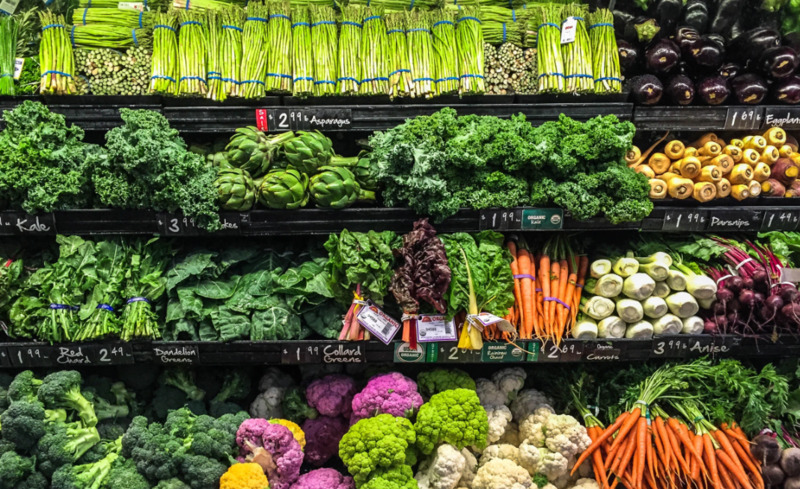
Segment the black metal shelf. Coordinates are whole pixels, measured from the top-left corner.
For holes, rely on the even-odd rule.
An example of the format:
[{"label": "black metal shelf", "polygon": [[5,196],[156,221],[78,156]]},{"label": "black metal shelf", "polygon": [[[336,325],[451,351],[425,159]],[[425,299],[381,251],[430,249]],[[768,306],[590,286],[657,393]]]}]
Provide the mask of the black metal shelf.
[{"label": "black metal shelf", "polygon": [[722,105],[720,106],[636,106],[633,110],[633,121],[639,131],[724,131],[728,130],[745,132],[759,130],[776,125],[789,130],[794,129],[800,129],[800,108],[786,105],[770,105],[750,106]]}]

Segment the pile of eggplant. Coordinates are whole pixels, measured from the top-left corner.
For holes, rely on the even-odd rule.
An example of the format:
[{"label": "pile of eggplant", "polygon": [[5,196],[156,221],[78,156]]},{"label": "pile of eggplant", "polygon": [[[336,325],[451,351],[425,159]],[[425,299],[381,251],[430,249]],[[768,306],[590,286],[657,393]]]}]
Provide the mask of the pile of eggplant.
[{"label": "pile of eggplant", "polygon": [[727,24],[731,18],[743,15],[741,11],[733,15],[726,10],[734,8],[724,0],[718,2],[718,11],[710,16],[705,0],[689,0],[684,4],[670,0],[660,0],[655,7],[655,18],[635,17],[615,10],[615,24],[622,73],[629,81],[635,102],[647,105],[662,103],[683,105],[696,104],[710,105],[775,103],[796,104],[800,102],[800,77],[796,74],[800,61],[797,50],[783,43],[780,32],[767,27],[756,27],[743,32],[733,29]]}]

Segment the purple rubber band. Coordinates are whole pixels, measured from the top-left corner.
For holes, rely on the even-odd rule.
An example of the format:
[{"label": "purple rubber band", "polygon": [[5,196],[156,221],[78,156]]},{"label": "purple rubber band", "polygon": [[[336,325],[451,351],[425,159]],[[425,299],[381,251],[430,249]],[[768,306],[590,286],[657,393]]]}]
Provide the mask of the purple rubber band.
[{"label": "purple rubber band", "polygon": [[559,299],[554,297],[546,297],[545,296],[544,301],[554,301],[560,304],[566,308],[566,309],[571,310],[570,306],[569,306],[565,303]]},{"label": "purple rubber band", "polygon": [[535,277],[529,274],[517,274],[513,275],[514,280],[515,279],[522,278],[528,278],[534,281],[536,280]]}]

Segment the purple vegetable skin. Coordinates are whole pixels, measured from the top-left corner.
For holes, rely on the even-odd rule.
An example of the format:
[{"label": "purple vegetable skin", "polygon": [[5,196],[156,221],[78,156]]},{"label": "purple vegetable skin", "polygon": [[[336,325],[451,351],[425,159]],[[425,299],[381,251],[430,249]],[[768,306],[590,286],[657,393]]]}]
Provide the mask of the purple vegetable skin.
[{"label": "purple vegetable skin", "polygon": [[379,414],[390,414],[394,416],[411,418],[419,407],[424,403],[422,397],[418,392],[416,382],[397,372],[392,372],[387,374],[378,375],[369,380],[364,389],[353,398],[352,407],[351,425],[362,419],[373,417]]},{"label": "purple vegetable skin", "polygon": [[308,419],[303,423],[302,428],[306,436],[305,459],[308,463],[316,467],[320,467],[338,454],[339,442],[349,428],[347,420],[341,417],[334,417],[322,416],[315,419]]},{"label": "purple vegetable skin", "polygon": [[306,390],[306,396],[308,404],[319,412],[322,416],[340,416],[349,417],[351,413],[351,405],[353,397],[356,392],[355,380],[347,376],[338,374],[332,374],[316,380],[309,385]]},{"label": "purple vegetable skin", "polygon": [[249,419],[244,421],[237,432],[237,444],[240,450],[240,456],[236,459],[241,462],[245,462],[257,459],[265,452],[271,457],[271,462],[266,470],[271,489],[288,489],[298,479],[304,456],[303,451],[290,430],[282,425],[270,423],[264,419]]},{"label": "purple vegetable skin", "polygon": [[290,489],[354,489],[355,485],[352,477],[342,475],[338,471],[328,468],[320,468],[307,473],[301,476]]}]

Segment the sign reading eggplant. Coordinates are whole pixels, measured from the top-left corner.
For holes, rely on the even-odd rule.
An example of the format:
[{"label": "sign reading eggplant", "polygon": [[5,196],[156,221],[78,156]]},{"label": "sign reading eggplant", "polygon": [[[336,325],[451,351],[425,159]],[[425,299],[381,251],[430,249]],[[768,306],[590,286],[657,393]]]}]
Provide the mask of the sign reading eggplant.
[{"label": "sign reading eggplant", "polygon": [[800,108],[771,107],[767,107],[765,111],[764,122],[765,127],[780,127],[784,129],[800,129]]}]

